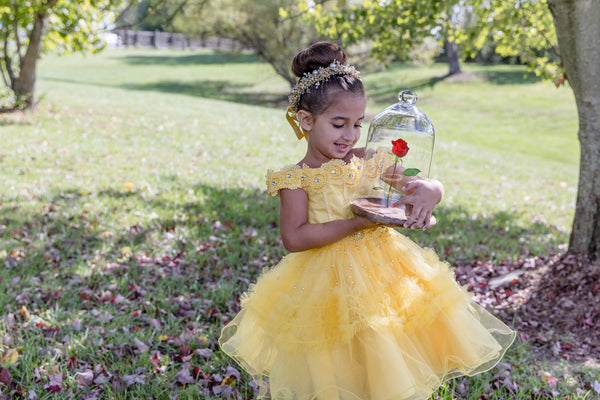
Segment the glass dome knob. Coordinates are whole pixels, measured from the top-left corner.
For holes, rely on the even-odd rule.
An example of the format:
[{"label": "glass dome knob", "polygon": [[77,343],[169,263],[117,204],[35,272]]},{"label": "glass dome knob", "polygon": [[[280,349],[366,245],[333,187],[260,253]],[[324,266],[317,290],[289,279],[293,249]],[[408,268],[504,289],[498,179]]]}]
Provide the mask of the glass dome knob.
[{"label": "glass dome knob", "polygon": [[415,104],[418,98],[418,96],[413,92],[409,90],[404,90],[399,93],[398,98],[400,102],[405,103],[411,105]]}]

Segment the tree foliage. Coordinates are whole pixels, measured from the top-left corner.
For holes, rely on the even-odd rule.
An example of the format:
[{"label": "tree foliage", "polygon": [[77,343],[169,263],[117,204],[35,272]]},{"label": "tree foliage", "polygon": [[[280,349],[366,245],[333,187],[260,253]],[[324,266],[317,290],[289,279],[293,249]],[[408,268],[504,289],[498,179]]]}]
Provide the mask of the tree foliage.
[{"label": "tree foliage", "polygon": [[316,2],[303,0],[302,7],[309,19],[320,32],[332,38],[337,38],[346,46],[368,38],[374,43],[372,52],[380,61],[392,57],[403,60],[411,58],[411,49],[423,43],[426,38],[433,37],[440,41],[455,42],[462,51],[462,58],[474,57],[480,49],[491,43],[496,52],[503,57],[515,57],[528,65],[533,72],[545,78],[553,77],[559,81],[562,72],[558,65],[557,48],[553,22],[545,0],[442,0],[438,1],[404,0],[375,1],[367,0],[360,2],[337,1],[339,8],[333,9],[327,7],[331,0]]},{"label": "tree foliage", "polygon": [[206,6],[193,8],[185,7],[177,17],[174,22],[180,32],[204,35],[214,35],[219,37],[232,39],[244,46],[255,50],[261,58],[272,65],[276,72],[292,85],[296,79],[290,71],[290,61],[299,49],[318,39],[317,31],[302,17],[296,0],[211,0]]},{"label": "tree foliage", "polygon": [[199,15],[204,7],[211,0],[142,0],[130,2],[128,7],[117,17],[116,23],[119,27],[128,28],[139,30],[151,31],[155,30],[169,32],[192,31],[191,26],[202,26],[205,24],[198,24],[197,18],[189,25],[181,27],[181,18],[185,19],[185,15]]},{"label": "tree foliage", "polygon": [[[333,2],[327,0],[316,3],[309,1],[303,1],[301,6],[302,10],[321,33],[338,40],[346,47],[361,42],[366,38],[373,42],[372,54],[383,60],[387,59],[391,54],[401,59],[406,59],[409,55],[412,48],[422,43],[424,39],[434,31],[446,26],[448,16],[451,12],[448,0],[430,2],[415,0],[393,0],[382,2],[367,0],[361,3],[342,1]],[[336,3],[337,7],[333,7],[331,3]]]},{"label": "tree foliage", "polygon": [[471,26],[465,27],[459,26],[456,32],[457,38],[465,50],[465,55],[471,56],[487,42],[494,42],[495,52],[504,57],[516,57],[533,72],[544,79],[553,79],[557,85],[564,84],[564,73],[560,63],[560,58],[553,19],[546,0],[521,1],[513,0],[474,1],[470,0],[469,8],[475,17]]},{"label": "tree foliage", "polygon": [[84,51],[96,52],[102,49],[105,45],[100,36],[106,29],[112,20],[112,10],[122,5],[122,0],[87,0],[74,2],[66,0],[45,0],[41,1],[12,0],[3,2],[0,8],[0,43],[2,43],[2,53],[0,57],[0,72],[5,87],[1,98],[3,109],[28,108],[34,106],[35,68],[40,54],[49,50],[65,53]]}]

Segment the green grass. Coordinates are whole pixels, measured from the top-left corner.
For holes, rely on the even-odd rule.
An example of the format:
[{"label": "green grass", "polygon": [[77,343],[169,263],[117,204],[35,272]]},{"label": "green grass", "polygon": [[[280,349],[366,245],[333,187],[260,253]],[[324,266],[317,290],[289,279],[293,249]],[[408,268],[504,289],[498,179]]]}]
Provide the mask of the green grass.
[{"label": "green grass", "polygon": [[[27,398],[26,391],[35,391],[40,399],[101,394],[100,398],[206,398],[204,389],[219,386],[230,362],[215,345],[221,325],[239,309],[237,298],[265,267],[273,265],[283,254],[277,230],[278,202],[265,194],[264,171],[298,161],[306,150],[303,142],[297,142],[284,117],[288,86],[270,68],[248,53],[235,56],[211,52],[112,50],[96,56],[44,57],[39,64],[37,93],[42,97],[38,113],[0,116],[0,295],[2,349],[18,349],[19,361],[8,368],[14,380],[9,388],[0,385],[1,392]],[[523,78],[520,67],[464,65],[469,82],[442,80],[446,66],[412,67],[394,64],[387,72],[364,72],[370,116],[395,101],[399,89],[413,89],[419,96],[418,106],[428,115],[436,127],[436,146],[432,175],[444,182],[446,194],[436,213],[440,225],[426,233],[410,233],[421,244],[431,246],[449,261],[506,260],[553,253],[565,248],[573,214],[578,162],[576,111],[570,90]],[[530,359],[526,342],[511,349],[505,361],[513,367],[509,378],[519,383],[513,398],[541,398],[549,392],[547,379],[537,373],[542,369],[557,377],[559,394],[583,399],[597,375],[580,366],[561,363],[544,366]],[[458,380],[440,390],[440,399],[460,398],[465,386],[471,394],[490,391],[500,399],[508,388],[497,369],[475,378]],[[179,384],[175,375],[188,365],[210,377],[202,384]],[[48,386],[57,374],[64,378],[60,393],[52,393]],[[253,394],[245,379],[236,383],[245,397]],[[80,374],[91,370],[96,382],[86,382]],[[203,349],[212,349],[212,356],[204,357]]]}]

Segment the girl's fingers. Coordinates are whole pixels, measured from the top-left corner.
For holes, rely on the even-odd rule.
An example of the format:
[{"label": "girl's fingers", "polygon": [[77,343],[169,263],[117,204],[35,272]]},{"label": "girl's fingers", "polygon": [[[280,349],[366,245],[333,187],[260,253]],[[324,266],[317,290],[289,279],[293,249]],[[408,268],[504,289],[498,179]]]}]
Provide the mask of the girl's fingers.
[{"label": "girl's fingers", "polygon": [[427,229],[431,226],[430,221],[431,223],[431,217],[432,213],[430,212],[431,211],[427,212],[425,216],[423,228],[421,229],[425,230]]},{"label": "girl's fingers", "polygon": [[406,222],[404,225],[404,227],[413,229],[419,226],[419,222],[423,209],[414,205],[413,204],[413,209]]}]

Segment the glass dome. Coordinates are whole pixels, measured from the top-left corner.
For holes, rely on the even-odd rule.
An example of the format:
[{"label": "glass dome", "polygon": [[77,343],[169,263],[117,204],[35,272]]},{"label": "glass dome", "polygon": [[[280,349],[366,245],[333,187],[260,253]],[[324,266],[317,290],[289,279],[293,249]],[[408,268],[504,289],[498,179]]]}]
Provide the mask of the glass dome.
[{"label": "glass dome", "polygon": [[403,165],[407,168],[417,168],[422,172],[418,175],[425,178],[429,177],[434,144],[435,133],[433,125],[427,116],[416,106],[417,96],[414,92],[406,90],[399,93],[399,102],[388,107],[375,116],[370,125],[367,137],[365,159],[367,161],[374,156],[381,147],[392,148],[391,140],[402,139],[406,141],[410,149],[403,159]]},{"label": "glass dome", "polygon": [[[366,141],[364,162],[360,179],[360,197],[369,198],[372,202],[378,200],[381,207],[388,207],[396,200],[403,195],[399,190],[405,177],[416,173],[415,169],[419,169],[418,176],[428,178],[430,170],[433,151],[435,134],[433,125],[427,116],[416,106],[417,96],[414,92],[406,90],[399,93],[399,102],[388,107],[375,116],[370,125]],[[397,157],[398,152],[391,141],[404,140],[404,150],[409,149],[401,157]]]}]

